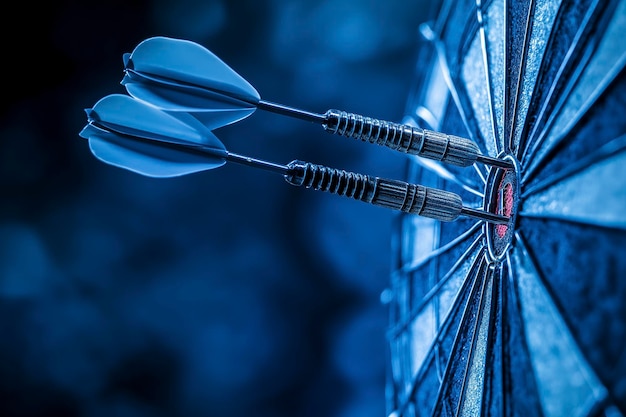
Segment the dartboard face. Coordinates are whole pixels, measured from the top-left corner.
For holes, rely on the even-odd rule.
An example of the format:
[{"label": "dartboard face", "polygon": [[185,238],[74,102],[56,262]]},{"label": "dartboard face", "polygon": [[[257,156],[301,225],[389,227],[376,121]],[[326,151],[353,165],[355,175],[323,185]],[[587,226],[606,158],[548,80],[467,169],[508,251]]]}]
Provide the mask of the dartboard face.
[{"label": "dartboard face", "polygon": [[396,220],[395,253],[391,281],[389,345],[390,361],[388,412],[395,416],[433,415],[586,416],[626,414],[626,141],[626,31],[626,1],[562,0],[511,1],[451,0],[442,3],[437,20],[421,26],[424,42],[417,66],[416,83],[407,108],[405,123],[473,139],[485,154],[512,162],[511,170],[493,169],[478,164],[468,168],[452,167],[415,157],[410,161],[407,176],[410,181],[458,192],[468,206],[508,216],[508,225],[494,225],[467,219],[448,223],[402,214]]}]

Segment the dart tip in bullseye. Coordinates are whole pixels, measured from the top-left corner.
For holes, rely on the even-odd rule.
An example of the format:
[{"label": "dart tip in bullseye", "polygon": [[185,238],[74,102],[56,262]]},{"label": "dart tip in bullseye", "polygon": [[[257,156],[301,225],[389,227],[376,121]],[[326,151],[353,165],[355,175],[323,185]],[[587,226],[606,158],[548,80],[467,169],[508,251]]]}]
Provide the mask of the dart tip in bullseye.
[{"label": "dart tip in bullseye", "polygon": [[513,163],[507,160],[499,159],[483,155],[478,155],[476,159],[478,163],[479,162],[492,166],[499,168],[505,169],[509,169],[513,168]]},{"label": "dart tip in bullseye", "polygon": [[497,214],[486,211],[474,209],[467,207],[463,207],[461,210],[461,214],[469,217],[477,219],[496,224],[502,224],[506,225],[510,223],[510,218]]}]

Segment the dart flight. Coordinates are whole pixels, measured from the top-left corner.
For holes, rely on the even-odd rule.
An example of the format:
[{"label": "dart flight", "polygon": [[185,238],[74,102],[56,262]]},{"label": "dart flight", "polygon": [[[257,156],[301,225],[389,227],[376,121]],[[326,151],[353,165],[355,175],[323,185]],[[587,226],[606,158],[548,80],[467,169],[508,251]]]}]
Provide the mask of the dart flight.
[{"label": "dart flight", "polygon": [[86,110],[88,123],[80,133],[81,137],[88,139],[91,151],[99,159],[106,163],[133,171],[140,174],[153,177],[167,177],[178,176],[215,168],[225,164],[226,150],[221,142],[201,123],[189,115],[181,114],[175,116],[121,94],[113,94],[103,98],[95,104],[93,108]]},{"label": "dart flight", "polygon": [[211,129],[226,125],[245,118],[255,111],[260,100],[260,96],[252,86],[210,51],[194,42],[164,37],[154,37],[141,42],[131,54],[124,54],[125,75],[121,82],[131,96],[168,111],[185,112],[192,114]]}]

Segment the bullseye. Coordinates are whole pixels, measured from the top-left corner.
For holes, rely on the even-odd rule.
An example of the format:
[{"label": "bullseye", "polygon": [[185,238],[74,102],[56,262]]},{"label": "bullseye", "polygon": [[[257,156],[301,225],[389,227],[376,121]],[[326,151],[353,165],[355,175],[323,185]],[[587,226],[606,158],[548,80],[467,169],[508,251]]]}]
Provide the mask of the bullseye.
[{"label": "bullseye", "polygon": [[[498,211],[496,214],[501,214],[505,216],[510,218],[512,213],[513,207],[513,186],[509,183],[504,184],[500,184],[499,188],[498,201],[497,203]],[[500,224],[496,226],[496,232],[499,237],[502,238],[506,235],[509,226]]]},{"label": "bullseye", "polygon": [[506,216],[510,219],[508,224],[485,224],[485,234],[487,238],[487,243],[490,262],[499,262],[503,260],[513,241],[517,209],[519,200],[519,164],[512,156],[504,154],[498,157],[504,160],[511,162],[513,168],[507,169],[491,169],[488,177],[485,191],[484,210],[492,213]]}]

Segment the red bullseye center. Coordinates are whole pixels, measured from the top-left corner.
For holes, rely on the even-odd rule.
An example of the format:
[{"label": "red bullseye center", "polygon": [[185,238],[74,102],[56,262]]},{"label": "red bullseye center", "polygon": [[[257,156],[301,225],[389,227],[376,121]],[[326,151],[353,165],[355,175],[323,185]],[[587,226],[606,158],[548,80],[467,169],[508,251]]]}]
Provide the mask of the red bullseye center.
[{"label": "red bullseye center", "polygon": [[[512,185],[508,182],[504,183],[501,183],[498,189],[497,206],[497,213],[509,217],[511,217],[513,210],[514,198],[513,193],[513,189]],[[498,237],[503,238],[506,234],[508,230],[508,225],[500,224],[496,226],[496,232]]]}]

